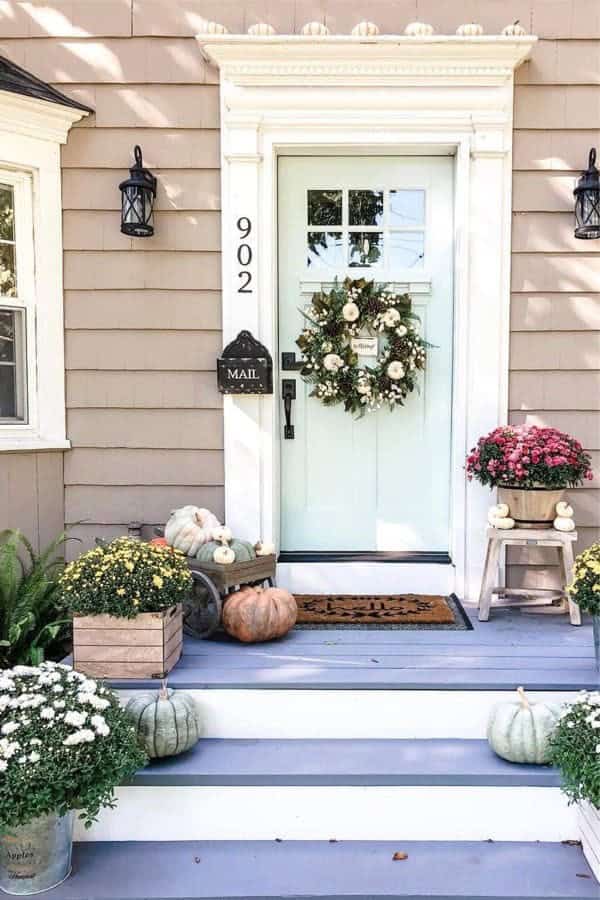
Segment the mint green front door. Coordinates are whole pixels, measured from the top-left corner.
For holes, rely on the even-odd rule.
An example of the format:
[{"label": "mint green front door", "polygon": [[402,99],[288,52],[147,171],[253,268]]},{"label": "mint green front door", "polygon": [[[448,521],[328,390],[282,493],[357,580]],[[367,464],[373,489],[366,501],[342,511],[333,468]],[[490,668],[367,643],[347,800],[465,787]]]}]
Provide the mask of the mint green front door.
[{"label": "mint green front door", "polygon": [[310,389],[295,371],[281,371],[279,377],[296,381],[296,399],[291,402],[295,439],[285,439],[282,399],[280,438],[281,543],[282,551],[381,551],[445,552],[449,551],[453,344],[453,160],[448,157],[280,157],[278,171],[279,283],[279,353],[299,352],[295,342],[305,323],[300,310],[308,305],[312,292],[347,276],[411,286],[413,309],[421,318],[421,333],[432,346],[420,385],[403,407],[369,413],[357,421],[340,406],[326,408],[318,399],[309,397]]}]

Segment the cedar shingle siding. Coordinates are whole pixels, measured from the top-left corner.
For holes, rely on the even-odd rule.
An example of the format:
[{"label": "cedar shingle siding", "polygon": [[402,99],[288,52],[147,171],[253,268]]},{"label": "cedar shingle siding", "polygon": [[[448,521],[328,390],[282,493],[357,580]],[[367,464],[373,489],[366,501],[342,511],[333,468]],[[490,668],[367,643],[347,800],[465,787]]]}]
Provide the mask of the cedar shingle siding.
[{"label": "cedar shingle siding", "polygon": [[[223,475],[221,401],[215,385],[214,361],[220,347],[219,124],[217,73],[203,62],[194,38],[202,17],[221,21],[232,31],[244,31],[256,21],[270,21],[279,32],[293,32],[312,19],[324,21],[332,31],[347,32],[366,16],[387,32],[399,32],[414,18],[433,24],[437,32],[453,33],[461,22],[479,21],[490,34],[517,18],[540,38],[531,62],[518,70],[515,105],[510,408],[511,420],[552,423],[579,436],[600,461],[600,255],[593,244],[573,240],[572,188],[591,145],[600,145],[600,3],[596,0],[464,0],[444,5],[435,0],[371,0],[366,4],[351,0],[280,0],[245,2],[234,0],[46,0],[0,4],[0,52],[72,97],[93,107],[97,113],[74,128],[62,152],[68,433],[74,448],[64,456],[64,512],[67,522],[86,521],[75,530],[87,539],[120,533],[128,521],[163,522],[171,508],[187,501],[209,506],[221,516]],[[61,453],[2,455],[0,470],[0,526],[21,524],[34,538],[46,539],[62,524],[63,464]],[[145,162],[158,177],[155,238],[133,242],[119,233],[119,181],[125,176],[135,142],[142,145]],[[574,502],[579,529],[585,543],[599,537],[600,482],[577,492]],[[530,581],[547,577],[544,565],[528,574]]]}]

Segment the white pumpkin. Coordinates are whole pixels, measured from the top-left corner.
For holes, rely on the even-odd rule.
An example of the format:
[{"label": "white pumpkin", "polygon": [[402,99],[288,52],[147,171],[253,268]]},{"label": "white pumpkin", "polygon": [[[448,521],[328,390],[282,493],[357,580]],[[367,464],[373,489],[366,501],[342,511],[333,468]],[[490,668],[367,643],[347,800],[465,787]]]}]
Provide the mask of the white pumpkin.
[{"label": "white pumpkin", "polygon": [[212,539],[219,542],[224,543],[228,543],[232,540],[233,536],[230,528],[224,525],[220,525],[212,530]]},{"label": "white pumpkin", "polygon": [[519,20],[514,20],[516,21],[504,27],[502,31],[503,36],[511,37],[518,36],[520,37],[526,35],[526,29],[520,24]]},{"label": "white pumpkin", "polygon": [[569,504],[564,501],[559,501],[556,505],[555,509],[557,517],[573,518],[574,514],[574,510]]},{"label": "white pumpkin", "polygon": [[483,28],[480,24],[476,23],[466,23],[461,25],[457,28],[456,33],[459,36],[467,37],[476,36],[481,36],[483,33]]},{"label": "white pumpkin", "polygon": [[171,515],[165,527],[165,539],[168,545],[174,547],[189,556],[195,556],[200,548],[211,539],[213,529],[220,524],[217,519],[209,510],[190,505],[172,511]]},{"label": "white pumpkin", "polygon": [[558,721],[561,709],[558,704],[535,703],[529,701],[522,687],[517,688],[518,699],[513,702],[503,702],[496,705],[491,712],[487,728],[487,739],[492,750],[502,758],[514,763],[545,764],[549,763],[549,739]]},{"label": "white pumpkin", "polygon": [[248,28],[248,34],[254,36],[270,36],[275,34],[276,32],[275,28],[271,25],[267,23],[258,23],[253,25]]},{"label": "white pumpkin", "polygon": [[426,23],[416,22],[412,22],[407,25],[403,33],[408,36],[418,37],[431,36],[434,32],[434,27]]},{"label": "white pumpkin", "polygon": [[493,527],[502,530],[509,530],[515,527],[515,520],[510,517],[504,517],[502,518],[496,518],[493,523]]},{"label": "white pumpkin", "polygon": [[307,36],[316,36],[327,35],[330,33],[328,28],[323,24],[317,21],[313,21],[306,24],[302,27],[301,34]]},{"label": "white pumpkin", "polygon": [[355,36],[375,36],[379,34],[379,28],[375,23],[367,21],[362,21],[353,28],[351,33]]},{"label": "white pumpkin", "polygon": [[227,34],[228,30],[225,26],[219,23],[212,21],[203,20],[202,26],[199,31],[200,34],[208,35],[221,34]]},{"label": "white pumpkin", "polygon": [[575,523],[573,519],[569,517],[565,517],[557,516],[554,520],[553,525],[556,530],[567,533],[575,530]]},{"label": "white pumpkin", "polygon": [[507,518],[510,514],[510,510],[508,504],[504,503],[499,503],[489,508],[489,515],[493,516],[496,518]]},{"label": "white pumpkin", "polygon": [[258,541],[254,546],[255,552],[257,557],[271,555],[275,554],[275,547],[273,543],[268,542]]},{"label": "white pumpkin", "polygon": [[230,547],[225,544],[216,548],[213,553],[213,562],[223,565],[228,565],[233,563],[236,557],[234,552]]}]

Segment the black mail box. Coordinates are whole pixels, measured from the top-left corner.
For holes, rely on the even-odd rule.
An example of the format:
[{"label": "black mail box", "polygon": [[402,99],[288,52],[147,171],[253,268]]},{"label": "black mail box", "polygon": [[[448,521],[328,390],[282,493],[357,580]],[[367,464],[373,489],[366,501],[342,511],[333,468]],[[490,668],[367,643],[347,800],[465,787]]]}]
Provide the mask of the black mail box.
[{"label": "black mail box", "polygon": [[220,392],[226,394],[273,394],[273,368],[271,355],[265,346],[255,339],[249,331],[245,330],[240,332],[236,338],[224,348],[221,356],[217,360],[218,387]]}]

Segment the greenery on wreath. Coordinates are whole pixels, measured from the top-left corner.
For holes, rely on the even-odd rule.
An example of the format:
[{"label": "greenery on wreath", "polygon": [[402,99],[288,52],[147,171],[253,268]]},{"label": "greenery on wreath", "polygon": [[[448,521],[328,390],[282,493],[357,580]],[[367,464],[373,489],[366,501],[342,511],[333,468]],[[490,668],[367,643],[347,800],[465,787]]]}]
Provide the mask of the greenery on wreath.
[{"label": "greenery on wreath", "polygon": [[59,659],[68,653],[68,641],[70,634],[70,619],[59,606],[59,577],[64,565],[61,553],[66,537],[63,533],[41,552],[37,553],[24,535],[17,529],[4,531],[0,535],[0,668],[5,668],[18,664],[36,665],[48,658]]},{"label": "greenery on wreath", "polygon": [[120,537],[106,545],[99,546],[85,553],[66,567],[60,581],[63,602],[74,614],[81,615],[107,614],[120,617],[133,618],[139,613],[161,611],[186,600],[191,592],[192,580],[185,555],[173,548],[140,541],[126,537]]},{"label": "greenery on wreath", "polygon": [[600,543],[595,543],[577,556],[575,560],[573,582],[567,589],[570,597],[583,611],[600,617]]},{"label": "greenery on wreath", "polygon": [[560,771],[562,776],[562,789],[572,802],[586,800],[600,810],[600,691],[581,694],[574,702],[566,707],[552,736],[550,745],[551,761]]},{"label": "greenery on wreath", "polygon": [[[400,295],[373,281],[347,279],[340,285],[337,281],[331,291],[314,293],[309,307],[302,312],[308,323],[296,341],[305,358],[301,374],[303,380],[315,386],[310,394],[329,406],[343,403],[344,409],[359,416],[387,405],[391,409],[404,404],[406,397],[416,388],[418,371],[425,368],[427,343],[418,335],[419,319],[411,310],[411,300],[407,294]],[[378,340],[377,354],[373,359],[373,365],[359,365],[359,355],[353,348],[353,341],[365,337],[374,337]]]},{"label": "greenery on wreath", "polygon": [[115,805],[114,788],[132,776],[147,760],[137,741],[136,733],[125,711],[120,707],[117,696],[109,689],[64,665],[46,662],[37,667],[19,666],[0,672],[0,830],[16,827],[45,814],[63,815],[70,810],[78,810],[87,827],[93,822],[102,807]]}]

